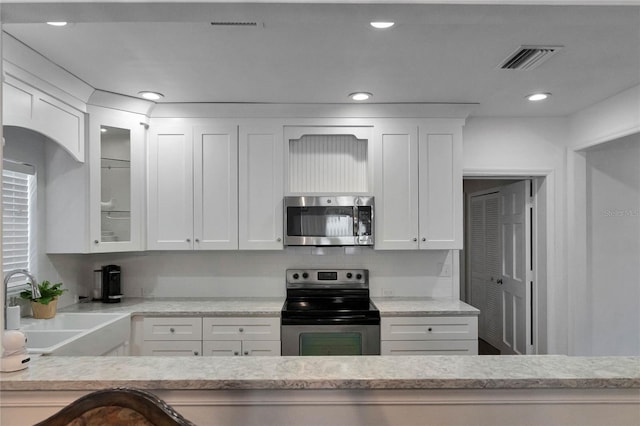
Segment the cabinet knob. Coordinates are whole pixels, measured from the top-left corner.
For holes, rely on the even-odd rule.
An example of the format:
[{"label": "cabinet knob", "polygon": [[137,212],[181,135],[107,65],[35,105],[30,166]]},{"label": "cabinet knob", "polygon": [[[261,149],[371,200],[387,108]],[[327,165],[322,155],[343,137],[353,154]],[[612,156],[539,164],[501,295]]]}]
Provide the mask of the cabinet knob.
[{"label": "cabinet knob", "polygon": [[239,354],[239,352],[238,351],[234,351],[234,356],[240,355]]},{"label": "cabinet knob", "polygon": [[173,332],[174,334],[175,330],[174,328],[170,328],[169,330],[172,334]]},{"label": "cabinet knob", "polygon": [[417,238],[413,238],[413,241],[416,242],[419,240]]},{"label": "cabinet knob", "polygon": [[196,238],[195,241],[197,243],[201,242],[200,241],[199,238]]},{"label": "cabinet knob", "polygon": [[250,354],[249,353],[248,351],[244,351],[244,354],[245,356]]},{"label": "cabinet knob", "polygon": [[194,351],[194,355],[197,356],[199,355],[199,352],[198,351]]},{"label": "cabinet knob", "polygon": [[239,328],[239,332],[243,332],[245,330],[242,328],[243,327]]},{"label": "cabinet knob", "polygon": [[428,331],[431,332],[432,332],[432,327],[428,327]]},{"label": "cabinet knob", "polygon": [[96,244],[99,244],[99,240],[94,240],[95,245]]},{"label": "cabinet knob", "polygon": [[424,236],[422,239],[422,242],[426,242],[426,238]]},{"label": "cabinet knob", "polygon": [[186,242],[190,243],[192,241],[190,240],[192,239],[188,238],[187,237]]},{"label": "cabinet knob", "polygon": [[278,237],[277,240],[277,242],[281,242],[282,240],[282,238]]},{"label": "cabinet knob", "polygon": [[499,279],[495,282],[498,282],[496,283],[501,285],[503,284],[503,280],[501,279]]}]

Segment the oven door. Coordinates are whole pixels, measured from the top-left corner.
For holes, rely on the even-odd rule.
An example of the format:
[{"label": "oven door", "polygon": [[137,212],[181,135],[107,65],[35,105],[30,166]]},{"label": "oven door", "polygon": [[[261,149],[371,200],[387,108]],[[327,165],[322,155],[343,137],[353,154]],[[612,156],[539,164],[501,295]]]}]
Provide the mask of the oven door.
[{"label": "oven door", "polygon": [[283,356],[326,356],[349,355],[380,355],[380,325],[374,325],[340,324],[338,325],[282,325],[281,334],[281,352]]}]

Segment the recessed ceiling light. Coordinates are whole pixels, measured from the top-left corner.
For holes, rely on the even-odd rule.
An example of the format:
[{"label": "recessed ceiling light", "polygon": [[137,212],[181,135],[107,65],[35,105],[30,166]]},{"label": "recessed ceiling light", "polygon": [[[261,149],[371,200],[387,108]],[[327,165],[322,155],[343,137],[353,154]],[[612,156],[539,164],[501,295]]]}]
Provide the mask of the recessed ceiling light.
[{"label": "recessed ceiling light", "polygon": [[154,100],[152,101],[158,100],[164,97],[164,95],[160,93],[156,92],[148,91],[141,91],[137,93],[142,97],[149,100]]},{"label": "recessed ceiling light", "polygon": [[372,21],[374,22],[370,22],[370,24],[373,28],[380,29],[387,29],[392,27],[396,24],[395,23],[390,21]]},{"label": "recessed ceiling light", "polygon": [[105,127],[101,127],[100,131],[103,133],[107,132],[107,129]]},{"label": "recessed ceiling light", "polygon": [[355,93],[348,94],[350,98],[355,101],[364,101],[369,99],[373,96],[371,93],[365,92],[355,92]]},{"label": "recessed ceiling light", "polygon": [[536,93],[528,95],[525,97],[530,101],[536,102],[537,101],[541,101],[546,99],[551,96],[551,93]]},{"label": "recessed ceiling light", "polygon": [[50,21],[46,23],[51,26],[62,27],[67,25],[67,22],[65,21]]}]

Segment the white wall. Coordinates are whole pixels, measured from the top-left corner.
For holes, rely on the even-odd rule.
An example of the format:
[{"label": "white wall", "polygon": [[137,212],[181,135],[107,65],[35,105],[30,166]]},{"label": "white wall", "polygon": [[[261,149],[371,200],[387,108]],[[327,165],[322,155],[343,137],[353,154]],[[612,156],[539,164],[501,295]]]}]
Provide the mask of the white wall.
[{"label": "white wall", "polygon": [[586,152],[587,230],[587,296],[590,312],[590,332],[588,336],[591,347],[590,355],[640,355],[640,145],[640,133],[595,147]]},{"label": "white wall", "polygon": [[[37,244],[36,242],[37,262],[34,269],[37,281],[48,280],[53,283],[62,282],[68,290],[59,300],[59,308],[73,303],[77,300],[79,275],[83,261],[82,256],[50,256],[46,254],[45,223],[46,211],[45,144],[54,143],[38,133],[26,129],[9,126],[4,126],[5,145],[4,150],[4,158],[27,163],[35,166],[37,179],[37,211],[38,216],[36,226]],[[23,313],[29,314],[28,304],[24,304]]]},{"label": "white wall", "polygon": [[[285,297],[285,270],[289,268],[364,268],[370,270],[370,289],[372,296],[382,296],[384,288],[392,290],[394,296],[415,296],[454,297],[457,293],[451,276],[440,276],[444,264],[452,270],[452,256],[450,251],[405,251],[385,252],[363,249],[355,254],[345,254],[345,249],[335,248],[325,249],[325,255],[311,254],[316,250],[308,248],[289,248],[283,251],[270,252],[266,251],[149,252],[133,254],[99,254],[90,256],[90,264],[86,265],[88,271],[110,263],[122,266],[123,292],[128,297]],[[88,286],[91,287],[91,277],[87,275]]]},{"label": "white wall", "polygon": [[564,247],[566,241],[564,237],[566,194],[565,189],[565,153],[569,140],[569,124],[567,118],[561,118],[473,117],[468,120],[464,128],[463,143],[463,166],[465,176],[500,176],[505,177],[535,175],[545,176],[546,192],[546,203],[549,215],[546,237],[547,241],[546,308],[547,321],[546,338],[540,345],[549,353],[569,353],[569,332],[567,308],[568,304]]}]

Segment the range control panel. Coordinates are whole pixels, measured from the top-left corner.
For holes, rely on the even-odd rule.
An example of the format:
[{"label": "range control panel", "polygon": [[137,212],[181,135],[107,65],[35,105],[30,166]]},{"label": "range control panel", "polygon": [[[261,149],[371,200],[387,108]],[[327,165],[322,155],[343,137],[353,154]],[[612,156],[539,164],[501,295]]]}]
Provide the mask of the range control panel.
[{"label": "range control panel", "polygon": [[290,269],[286,271],[286,278],[287,288],[320,287],[324,288],[338,286],[342,288],[347,287],[354,287],[359,288],[368,287],[368,270],[364,269]]}]

